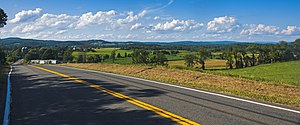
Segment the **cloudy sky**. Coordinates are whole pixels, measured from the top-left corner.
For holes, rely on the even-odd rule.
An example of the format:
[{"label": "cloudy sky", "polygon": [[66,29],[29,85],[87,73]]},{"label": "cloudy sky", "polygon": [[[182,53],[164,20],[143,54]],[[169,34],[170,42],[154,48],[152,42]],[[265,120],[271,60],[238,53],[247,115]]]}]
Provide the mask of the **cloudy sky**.
[{"label": "cloudy sky", "polygon": [[180,41],[184,40],[201,41],[233,40],[238,41],[278,41],[282,40],[289,41],[293,41],[297,38],[300,38],[300,0],[90,0],[86,1],[64,0],[0,0],[0,7],[6,12],[9,17],[8,23],[5,27],[0,29],[0,38],[15,37],[41,39],[64,40],[102,39],[112,41]]}]

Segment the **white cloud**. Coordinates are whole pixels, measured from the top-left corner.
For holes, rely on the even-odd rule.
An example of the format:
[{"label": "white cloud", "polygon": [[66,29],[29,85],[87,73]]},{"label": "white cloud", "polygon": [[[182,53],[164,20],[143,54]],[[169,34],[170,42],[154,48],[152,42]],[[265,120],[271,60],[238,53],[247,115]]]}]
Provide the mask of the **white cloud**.
[{"label": "white cloud", "polygon": [[112,22],[113,19],[112,18],[116,15],[116,11],[112,10],[105,12],[100,11],[93,15],[93,13],[91,12],[86,13],[81,16],[80,17],[80,18],[77,23],[76,25],[75,23],[75,28],[81,28],[86,26],[90,24],[99,24],[108,23]]},{"label": "white cloud", "polygon": [[37,8],[34,10],[22,10],[22,11],[17,13],[16,15],[15,13],[15,18],[9,21],[9,23],[16,23],[21,22],[32,21],[40,17],[42,10],[41,8]]},{"label": "white cloud", "polygon": [[193,20],[176,20],[174,19],[170,22],[168,21],[164,23],[159,23],[155,25],[151,25],[148,29],[154,31],[180,31],[195,30],[200,28],[204,25],[201,23],[199,23]]},{"label": "white cloud", "polygon": [[136,21],[141,18],[144,17],[147,12],[148,11],[144,10],[143,11],[139,13],[136,15],[134,15],[134,13],[132,11],[128,12],[128,16],[126,18],[122,19],[118,19],[117,22],[119,24],[125,24],[130,23]]},{"label": "white cloud", "polygon": [[45,13],[47,14],[44,14],[39,18],[36,19],[35,22],[25,22],[21,24],[18,25],[11,30],[12,33],[18,33],[16,32],[26,33],[30,32],[35,33],[33,32],[38,32],[46,30],[64,30],[68,29],[69,25],[70,25],[76,21],[78,17],[74,16],[70,16],[65,14],[56,15],[52,14]]},{"label": "white cloud", "polygon": [[161,19],[160,18],[159,16],[156,16],[152,19],[157,20]]},{"label": "white cloud", "polygon": [[9,25],[0,29],[0,37],[6,37],[13,36],[26,38],[49,39],[56,39],[63,40],[70,39],[74,40],[85,39],[125,40],[167,41],[182,40],[258,40],[273,40],[286,38],[288,41],[300,35],[300,26],[290,26],[283,28],[276,26],[270,26],[262,24],[239,24],[235,18],[227,16],[215,18],[207,23],[207,27],[203,28],[204,25],[194,20],[190,20],[174,19],[174,17],[162,15],[155,15],[147,16],[145,15],[152,12],[149,10],[144,10],[139,13],[135,13],[131,11],[121,12],[116,12],[115,10],[94,12],[96,13],[89,12],[79,15],[57,14],[43,13],[41,8],[37,8],[32,10],[24,10],[17,13],[13,19],[9,20]]},{"label": "white cloud", "polygon": [[210,20],[207,24],[207,30],[219,33],[231,32],[232,31],[236,28],[240,27],[239,26],[237,23],[235,18],[233,17],[223,16],[225,17],[221,17],[215,18],[211,21]]},{"label": "white cloud", "polygon": [[137,35],[129,34],[125,35],[118,35],[117,38],[120,39],[132,39],[137,38]]},{"label": "white cloud", "polygon": [[273,35],[281,33],[279,31],[280,28],[276,26],[268,26],[261,24],[246,24],[243,26],[243,30],[239,33],[242,35]]},{"label": "white cloud", "polygon": [[282,30],[281,33],[285,35],[300,35],[300,27],[294,26],[288,26],[287,28]]},{"label": "white cloud", "polygon": [[139,29],[143,28],[142,24],[141,23],[137,23],[133,25],[132,25],[130,29],[131,30]]}]

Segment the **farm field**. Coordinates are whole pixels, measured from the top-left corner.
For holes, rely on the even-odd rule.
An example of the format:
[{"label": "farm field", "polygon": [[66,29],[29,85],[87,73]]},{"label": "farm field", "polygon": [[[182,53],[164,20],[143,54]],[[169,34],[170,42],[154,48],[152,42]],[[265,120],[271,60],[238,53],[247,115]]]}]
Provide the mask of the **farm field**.
[{"label": "farm field", "polygon": [[[130,54],[134,51],[132,50],[122,50],[119,48],[102,48],[100,49],[95,49],[96,52],[86,52],[87,55],[105,55],[103,54],[111,55],[111,53],[113,50],[117,50],[116,53],[116,57],[118,53],[120,53],[122,57],[124,57],[125,53]],[[183,50],[179,50],[179,54],[173,55],[166,55],[166,56],[168,59],[168,61],[174,61],[183,60],[185,55],[189,53],[188,51]],[[128,64],[132,63],[132,59],[131,57],[127,57],[127,58],[116,58],[115,63],[120,64]],[[83,54],[83,52],[73,52],[72,56],[73,55],[76,59],[77,58],[79,54]],[[112,63],[112,60],[110,59],[105,60],[106,63]],[[169,51],[168,49],[167,51]],[[184,63],[183,64],[184,66]]]},{"label": "farm field", "polygon": [[264,64],[252,67],[244,68],[240,69],[224,70],[220,70],[208,71],[210,72],[225,75],[235,76],[250,79],[258,80],[271,81],[280,84],[286,84],[298,86],[300,87],[300,61],[291,61],[289,62],[276,63],[268,64]]},{"label": "farm field", "polygon": [[[106,54],[110,55],[113,50],[117,50],[116,53],[116,54],[120,53],[122,57],[123,55],[124,57],[125,51],[127,54],[131,54],[132,52],[132,50],[122,50],[119,48],[102,48],[100,49],[95,49],[96,52],[86,52],[87,55],[101,55]],[[79,56],[77,55],[84,52],[73,52],[73,53],[72,55],[76,57]]]}]

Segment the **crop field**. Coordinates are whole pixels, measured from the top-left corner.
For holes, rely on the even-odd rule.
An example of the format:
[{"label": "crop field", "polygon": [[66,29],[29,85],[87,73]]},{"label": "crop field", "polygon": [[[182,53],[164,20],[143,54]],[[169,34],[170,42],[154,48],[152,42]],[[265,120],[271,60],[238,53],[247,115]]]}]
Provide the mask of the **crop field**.
[{"label": "crop field", "polygon": [[223,93],[261,100],[266,101],[294,106],[296,107],[300,107],[300,87],[296,86],[289,85],[283,84],[277,84],[272,82],[264,81],[260,81],[244,79],[233,77],[200,72],[196,71],[175,69],[162,67],[145,66],[137,65],[129,65],[111,64],[107,64],[100,63],[96,64],[62,64],[62,66],[67,66],[100,71],[126,75],[138,77],[147,79],[175,84],[197,88],[202,89]]},{"label": "crop field", "polygon": [[300,61],[292,61],[290,62],[275,63],[269,64],[264,64],[252,67],[249,67],[241,69],[223,70],[219,70],[211,71],[214,73],[225,75],[240,77],[250,79],[267,81],[271,81],[280,84],[286,84],[298,86],[300,87]]}]

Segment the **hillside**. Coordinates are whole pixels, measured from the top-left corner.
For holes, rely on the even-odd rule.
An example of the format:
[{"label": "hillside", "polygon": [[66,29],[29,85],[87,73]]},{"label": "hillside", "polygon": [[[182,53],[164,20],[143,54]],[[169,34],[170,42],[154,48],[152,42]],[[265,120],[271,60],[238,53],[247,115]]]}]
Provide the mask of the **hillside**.
[{"label": "hillside", "polygon": [[271,81],[277,83],[284,84],[288,84],[298,86],[300,86],[300,71],[299,73],[300,67],[300,61],[291,61],[289,62],[275,63],[258,65],[258,66],[251,67],[239,69],[227,70],[220,70],[212,71],[215,73],[245,78],[250,79],[267,81]]},{"label": "hillside", "polygon": [[[80,46],[84,45],[97,46],[108,46],[121,45],[136,44],[155,45],[167,45],[176,46],[187,45],[191,46],[196,45],[220,45],[239,44],[249,44],[250,42],[227,41],[187,41],[167,42],[142,42],[137,41],[117,42],[113,42],[102,40],[91,40],[71,41],[66,41],[46,40],[29,39],[15,38],[3,38],[5,39],[0,39],[0,46]],[[250,43],[265,44],[273,44],[278,42],[252,42]]]}]

